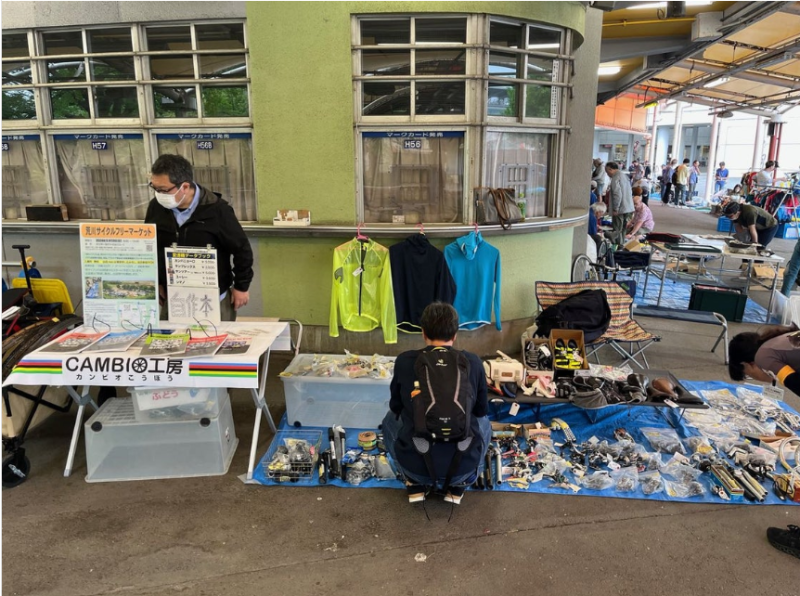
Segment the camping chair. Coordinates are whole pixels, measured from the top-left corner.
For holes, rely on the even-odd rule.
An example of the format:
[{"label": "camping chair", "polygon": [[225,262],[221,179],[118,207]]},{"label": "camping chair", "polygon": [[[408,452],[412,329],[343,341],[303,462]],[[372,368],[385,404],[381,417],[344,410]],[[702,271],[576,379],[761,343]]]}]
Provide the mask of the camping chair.
[{"label": "camping chair", "polygon": [[[602,346],[609,345],[624,358],[624,363],[630,361],[644,369],[649,367],[644,351],[654,343],[660,341],[661,337],[649,333],[631,318],[632,298],[616,281],[591,281],[558,283],[537,281],[535,285],[535,295],[541,311],[581,291],[588,289],[602,289],[606,294],[612,316],[609,327],[603,335],[587,345],[587,358],[593,354],[600,361],[596,353]],[[640,354],[644,365],[636,359]],[[627,351],[621,344],[628,344]]]}]

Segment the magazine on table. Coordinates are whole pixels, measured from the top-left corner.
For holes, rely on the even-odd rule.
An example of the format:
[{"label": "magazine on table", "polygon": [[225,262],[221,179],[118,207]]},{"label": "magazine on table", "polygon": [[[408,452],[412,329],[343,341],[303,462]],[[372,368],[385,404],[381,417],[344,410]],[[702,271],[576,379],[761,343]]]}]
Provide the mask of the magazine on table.
[{"label": "magazine on table", "polygon": [[80,333],[74,332],[62,336],[42,348],[41,351],[51,353],[78,353],[84,350],[108,334],[108,332],[92,333]]},{"label": "magazine on table", "polygon": [[242,355],[247,353],[252,343],[252,337],[237,335],[235,336],[229,336],[222,345],[217,353],[219,355],[223,355],[227,356],[234,355]]},{"label": "magazine on table", "polygon": [[174,333],[179,330],[173,329],[150,329],[144,331],[143,335],[130,347],[135,348],[144,348],[147,338],[149,334],[165,335],[169,335]]},{"label": "magazine on table", "polygon": [[190,338],[188,333],[174,333],[170,334],[149,334],[146,339],[144,348],[140,352],[140,356],[174,356],[184,354]]},{"label": "magazine on table", "polygon": [[85,349],[85,352],[122,352],[126,351],[140,339],[147,332],[140,330],[132,330],[134,331],[111,332],[92,345]]},{"label": "magazine on table", "polygon": [[227,339],[227,334],[222,335],[192,338],[187,345],[184,353],[181,358],[207,357],[212,356],[216,353]]}]

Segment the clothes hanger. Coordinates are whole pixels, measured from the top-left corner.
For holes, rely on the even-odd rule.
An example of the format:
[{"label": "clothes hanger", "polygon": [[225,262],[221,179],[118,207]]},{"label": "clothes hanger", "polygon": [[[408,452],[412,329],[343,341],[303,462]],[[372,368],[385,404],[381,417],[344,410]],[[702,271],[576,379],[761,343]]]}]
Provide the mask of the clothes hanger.
[{"label": "clothes hanger", "polygon": [[419,229],[419,234],[425,235],[424,229],[424,225],[421,221],[417,226]]},{"label": "clothes hanger", "polygon": [[358,223],[357,226],[357,230],[356,239],[360,241],[361,242],[367,242],[371,239],[365,235],[361,233],[362,223]]}]

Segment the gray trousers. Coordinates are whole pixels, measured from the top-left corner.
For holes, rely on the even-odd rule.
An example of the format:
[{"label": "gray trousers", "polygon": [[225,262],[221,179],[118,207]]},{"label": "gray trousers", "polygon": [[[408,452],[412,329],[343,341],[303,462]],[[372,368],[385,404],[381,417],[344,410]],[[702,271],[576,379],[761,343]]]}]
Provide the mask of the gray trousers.
[{"label": "gray trousers", "polygon": [[612,230],[610,238],[613,243],[620,245],[625,243],[625,237],[627,226],[633,216],[632,212],[612,216]]}]

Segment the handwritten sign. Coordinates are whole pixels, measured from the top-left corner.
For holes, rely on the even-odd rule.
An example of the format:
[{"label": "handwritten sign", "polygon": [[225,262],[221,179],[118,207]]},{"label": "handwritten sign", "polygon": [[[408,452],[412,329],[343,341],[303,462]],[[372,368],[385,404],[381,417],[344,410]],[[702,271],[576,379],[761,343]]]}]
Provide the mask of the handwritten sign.
[{"label": "handwritten sign", "polygon": [[[209,321],[218,324],[221,320],[219,290],[215,288],[198,288],[178,286],[168,286],[169,322],[182,324]],[[230,300],[230,295],[225,298]]]}]

